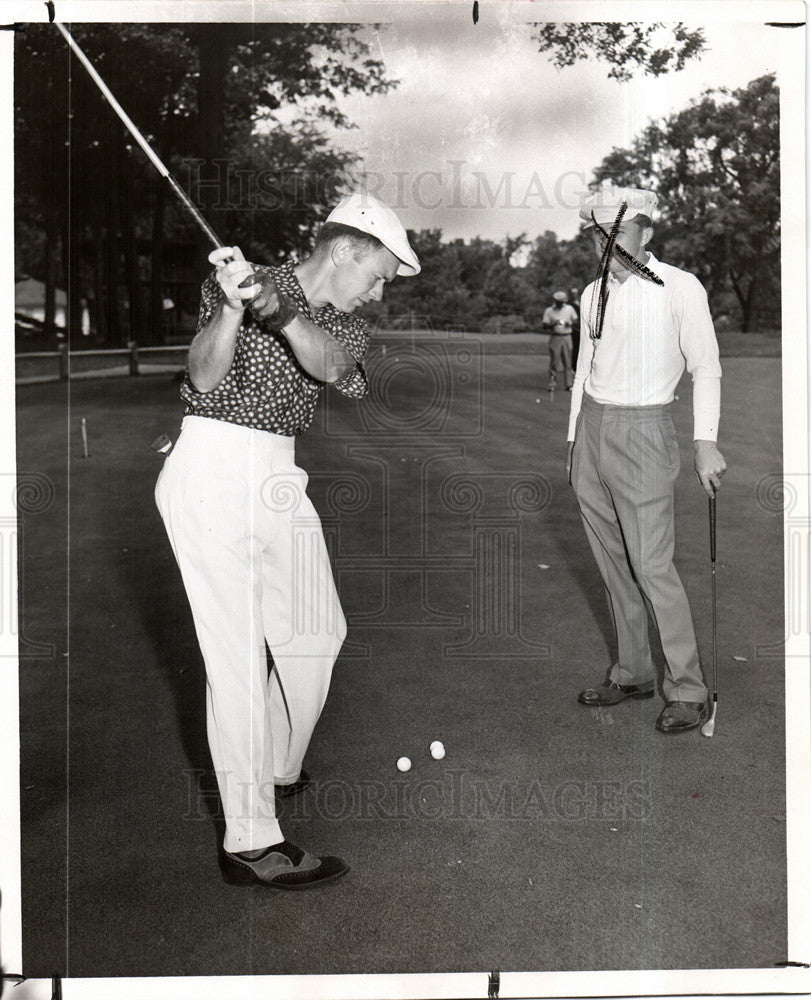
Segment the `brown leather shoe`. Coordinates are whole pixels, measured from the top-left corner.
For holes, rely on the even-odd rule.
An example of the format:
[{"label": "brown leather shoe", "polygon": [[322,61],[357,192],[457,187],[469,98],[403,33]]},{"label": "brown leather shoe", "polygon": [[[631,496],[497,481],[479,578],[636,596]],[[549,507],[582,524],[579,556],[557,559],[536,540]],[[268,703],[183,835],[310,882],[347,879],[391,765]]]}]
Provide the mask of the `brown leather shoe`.
[{"label": "brown leather shoe", "polygon": [[709,706],[707,702],[695,703],[697,702],[669,701],[661,712],[654,727],[659,731],[665,733],[679,733],[699,727],[709,716]]},{"label": "brown leather shoe", "polygon": [[647,699],[652,697],[654,693],[653,683],[644,686],[630,685],[621,685],[609,680],[605,680],[595,688],[586,689],[580,692],[577,700],[582,704],[593,706],[609,706],[617,704],[629,698],[638,699]]}]

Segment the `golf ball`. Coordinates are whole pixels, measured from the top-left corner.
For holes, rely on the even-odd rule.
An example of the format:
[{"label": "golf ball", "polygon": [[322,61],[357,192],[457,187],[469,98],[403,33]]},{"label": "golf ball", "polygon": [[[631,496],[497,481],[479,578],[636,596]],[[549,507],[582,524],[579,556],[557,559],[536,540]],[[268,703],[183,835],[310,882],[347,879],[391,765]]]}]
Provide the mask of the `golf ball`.
[{"label": "golf ball", "polygon": [[440,760],[444,758],[445,754],[445,749],[443,743],[440,741],[433,741],[430,745],[430,752],[432,757],[436,760]]},{"label": "golf ball", "polygon": [[409,758],[405,756],[398,758],[397,765],[398,770],[402,772],[406,772],[410,770],[411,766],[411,762]]}]

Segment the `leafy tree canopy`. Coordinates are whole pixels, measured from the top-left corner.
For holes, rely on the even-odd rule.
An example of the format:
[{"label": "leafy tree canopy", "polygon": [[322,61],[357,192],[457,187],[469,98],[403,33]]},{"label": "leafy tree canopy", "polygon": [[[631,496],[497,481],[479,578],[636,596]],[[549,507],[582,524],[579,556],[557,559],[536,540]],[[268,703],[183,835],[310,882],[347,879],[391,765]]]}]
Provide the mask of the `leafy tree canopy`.
[{"label": "leafy tree canopy", "polygon": [[726,292],[734,294],[746,330],[751,325],[755,308],[769,299],[779,299],[780,193],[779,94],[773,74],[767,74],[734,91],[726,88],[706,92],[685,109],[647,127],[629,148],[614,148],[595,172],[594,187],[607,179],[623,185],[651,188],[660,196],[658,238],[663,243],[662,252],[670,262],[696,272],[706,284],[719,312]]},{"label": "leafy tree canopy", "polygon": [[[338,104],[339,95],[355,92],[379,95],[393,85],[381,60],[372,57],[367,26],[348,24],[206,24],[71,24],[71,33],[136,125],[202,210],[215,230],[253,256],[269,259],[306,247],[327,198],[333,201],[336,179],[347,176],[355,158],[330,146],[322,126],[350,127]],[[15,194],[18,270],[46,280],[51,297],[56,284],[68,290],[71,304],[91,296],[110,338],[118,338],[120,288],[125,284],[130,301],[149,280],[154,324],[160,318],[162,245],[173,258],[164,262],[174,275],[202,268],[208,248],[194,224],[166,193],[165,185],[52,24],[25,24],[15,35]],[[126,313],[130,325],[145,313],[131,300]],[[282,123],[281,109],[293,110],[294,122]]]},{"label": "leafy tree canopy", "polygon": [[705,41],[701,29],[688,29],[683,23],[667,24],[661,22],[651,23],[556,23],[538,24],[536,34],[540,51],[550,53],[554,65],[559,68],[569,67],[582,60],[596,57],[610,64],[608,77],[627,82],[638,72],[656,76],[682,69],[688,60],[703,52]]}]

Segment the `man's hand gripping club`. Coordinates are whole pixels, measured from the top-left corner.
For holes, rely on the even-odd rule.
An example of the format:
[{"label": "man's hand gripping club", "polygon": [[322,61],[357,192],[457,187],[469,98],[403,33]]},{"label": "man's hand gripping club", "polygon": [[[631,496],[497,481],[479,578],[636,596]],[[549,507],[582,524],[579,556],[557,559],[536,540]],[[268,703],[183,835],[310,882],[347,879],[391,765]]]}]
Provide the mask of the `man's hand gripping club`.
[{"label": "man's hand gripping club", "polygon": [[[238,247],[223,247],[212,252],[207,259],[216,267],[216,276],[224,297],[208,326],[195,338],[190,355],[190,375],[195,385],[203,392],[215,387],[227,372],[233,359],[237,332],[246,308],[275,329],[281,331],[303,369],[314,378],[323,382],[334,383],[353,370],[355,362],[344,346],[326,331],[298,312],[269,275],[256,275]],[[196,369],[192,373],[192,361]]]},{"label": "man's hand gripping club", "polygon": [[229,248],[225,247],[212,252],[208,258],[217,270],[217,278],[228,306],[235,310],[249,309],[259,319],[267,322],[276,329],[281,329],[294,319],[298,314],[295,308],[279,290],[270,275],[256,275],[238,247]]}]

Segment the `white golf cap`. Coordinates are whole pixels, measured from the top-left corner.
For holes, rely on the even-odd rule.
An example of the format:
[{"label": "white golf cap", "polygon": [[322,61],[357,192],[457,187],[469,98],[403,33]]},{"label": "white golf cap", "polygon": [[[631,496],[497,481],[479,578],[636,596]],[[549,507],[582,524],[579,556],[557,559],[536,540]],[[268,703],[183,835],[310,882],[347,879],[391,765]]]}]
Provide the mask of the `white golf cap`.
[{"label": "white golf cap", "polygon": [[405,229],[395,213],[388,205],[368,194],[357,192],[346,197],[334,208],[325,221],[347,225],[373,236],[401,261],[397,274],[403,276],[412,276],[418,274],[421,270],[418,258],[410,246]]},{"label": "white golf cap", "polygon": [[585,229],[597,222],[602,226],[611,225],[614,221],[623,202],[628,206],[622,219],[629,220],[640,214],[652,218],[658,199],[654,192],[640,189],[619,187],[610,184],[604,186],[594,195],[585,201],[579,213],[586,224]]}]

